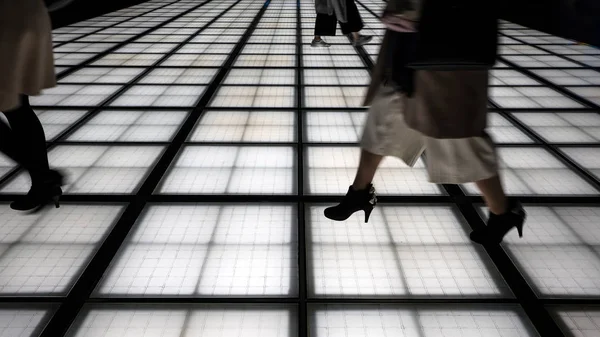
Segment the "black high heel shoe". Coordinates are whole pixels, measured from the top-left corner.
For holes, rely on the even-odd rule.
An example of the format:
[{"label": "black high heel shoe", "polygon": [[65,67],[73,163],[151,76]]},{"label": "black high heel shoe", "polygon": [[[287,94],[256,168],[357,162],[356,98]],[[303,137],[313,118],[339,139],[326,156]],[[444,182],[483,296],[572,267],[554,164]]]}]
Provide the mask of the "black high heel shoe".
[{"label": "black high heel shoe", "polygon": [[60,208],[60,198],[63,193],[61,187],[63,184],[64,177],[60,172],[52,170],[49,171],[47,176],[43,183],[32,187],[24,198],[15,201],[10,204],[11,209],[19,211],[32,211],[33,214],[43,209],[48,204],[53,203],[56,208]]},{"label": "black high heel shoe", "polygon": [[523,235],[523,228],[526,217],[526,213],[521,204],[515,201],[509,204],[509,210],[503,214],[497,215],[490,212],[486,228],[474,231],[470,235],[471,240],[480,244],[487,244],[485,243],[497,244],[501,243],[504,237],[512,228],[516,228],[521,239]]},{"label": "black high heel shoe", "polygon": [[354,190],[351,185],[348,191],[341,203],[335,206],[325,209],[324,214],[327,218],[337,221],[342,221],[346,220],[354,213],[360,210],[364,211],[365,219],[365,223],[368,223],[370,215],[377,202],[377,198],[375,193],[375,189],[371,183],[368,187],[362,190]]}]

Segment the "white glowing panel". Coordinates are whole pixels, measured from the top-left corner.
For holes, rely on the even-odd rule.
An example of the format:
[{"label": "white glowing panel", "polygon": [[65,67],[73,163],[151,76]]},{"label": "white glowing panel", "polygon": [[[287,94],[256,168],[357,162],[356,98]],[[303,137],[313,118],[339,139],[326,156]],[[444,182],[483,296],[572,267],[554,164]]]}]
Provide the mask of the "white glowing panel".
[{"label": "white glowing panel", "polygon": [[79,120],[84,117],[87,111],[73,110],[35,110],[44,128],[46,139],[48,141],[52,141],[63,132],[74,124]]},{"label": "white glowing panel", "polygon": [[216,69],[196,69],[174,68],[168,68],[164,69],[155,69],[141,79],[138,83],[147,84],[172,84],[205,85],[210,83],[218,70]]},{"label": "white glowing panel", "polygon": [[48,315],[50,312],[49,310],[29,308],[18,307],[3,305],[5,306],[0,306],[0,336],[5,337],[34,337],[39,336],[44,326],[45,321],[49,319]]},{"label": "white glowing panel", "polygon": [[251,55],[243,54],[238,56],[234,64],[234,67],[292,67],[296,66],[296,59],[295,55]]},{"label": "white glowing panel", "polygon": [[296,113],[287,111],[207,111],[201,119],[190,136],[189,140],[196,142],[200,141],[223,142],[291,142],[295,140],[295,123]]},{"label": "white glowing panel", "polygon": [[[104,296],[123,295],[202,295],[292,295],[297,291],[291,286],[297,282],[293,278],[297,275],[296,264],[296,229],[293,220],[294,210],[288,206],[216,206],[184,205],[162,206],[156,205],[147,209],[119,255],[100,284],[98,293]],[[190,254],[181,254],[182,250]]]},{"label": "white glowing panel", "polygon": [[91,65],[98,66],[150,66],[155,64],[159,60],[164,56],[160,54],[137,54],[133,53],[125,54],[116,54],[112,53],[114,54],[109,54],[92,63]]},{"label": "white glowing panel", "polygon": [[[551,154],[542,148],[498,148],[500,172],[500,176],[508,193],[514,195],[594,195],[599,193],[598,191]],[[474,184],[470,183],[463,186],[469,194],[479,193]]]},{"label": "white glowing panel", "polygon": [[513,336],[526,337],[537,337],[538,335],[524,313],[516,307],[508,306],[484,306],[480,305],[450,306],[369,306],[356,308],[350,307],[328,305],[326,306],[316,306],[311,312],[309,318],[309,336],[318,337],[342,336],[349,337],[380,336],[403,336],[438,337],[442,336],[489,337]]},{"label": "white glowing panel", "polygon": [[90,59],[95,56],[94,54],[74,53],[58,53],[54,52],[54,59],[55,65],[60,66],[73,66],[78,65]]},{"label": "white glowing panel", "polygon": [[593,148],[561,148],[561,151],[565,153],[569,157],[582,167],[586,169],[596,176],[600,180],[600,148],[595,147]]},{"label": "white glowing panel", "polygon": [[572,112],[566,113],[547,113],[513,113],[514,116],[529,127],[548,142],[567,143],[594,143],[600,140],[600,134],[596,138],[595,129],[600,129],[600,115],[593,113],[576,113]]},{"label": "white glowing panel", "polygon": [[[93,193],[108,194],[131,193],[135,192],[164,149],[162,146],[91,146],[57,146],[49,152],[49,159],[51,166],[63,169],[66,175],[66,185],[62,187],[65,193],[82,194]],[[28,174],[22,173],[2,187],[1,193],[26,193],[31,185]]]},{"label": "white glowing panel", "polygon": [[69,290],[109,231],[118,219],[123,208],[119,206],[92,206],[67,204],[59,209],[52,209],[31,215],[24,215],[16,213],[5,204],[0,206],[0,220],[3,225],[0,231],[0,246],[2,253],[0,260],[0,294],[8,295],[17,293],[21,295],[64,295]]},{"label": "white glowing panel", "polygon": [[349,67],[364,68],[365,66],[359,56],[355,55],[305,55],[303,59],[303,65],[306,67],[328,68],[333,67]]},{"label": "white glowing panel", "polygon": [[217,107],[258,107],[287,108],[295,107],[295,87],[285,87],[263,86],[258,87],[250,86],[221,86],[211,101],[210,106]]},{"label": "white glowing panel", "polygon": [[291,69],[232,69],[228,74],[223,84],[236,85],[295,85],[295,70]]},{"label": "white glowing panel", "polygon": [[562,324],[563,332],[567,335],[582,337],[591,337],[597,335],[600,330],[600,312],[597,307],[592,306],[588,307],[569,307],[563,308],[557,307],[551,308],[554,315]]},{"label": "white glowing panel", "polygon": [[187,66],[202,67],[221,67],[229,55],[207,54],[202,54],[198,55],[194,54],[175,54],[170,57],[160,65],[167,66],[176,66],[183,67]]},{"label": "white glowing panel", "polygon": [[142,68],[83,68],[60,80],[59,83],[84,83],[107,84],[126,84],[138,75],[145,69]]},{"label": "white glowing panel", "polygon": [[516,55],[505,55],[504,58],[509,61],[514,63],[519,66],[527,68],[581,68],[582,66],[574,62],[568,60],[559,56],[551,55],[538,55],[534,56]]},{"label": "white glowing panel", "polygon": [[[358,165],[360,149],[352,147],[309,147],[305,158],[308,162],[308,176],[307,189],[312,194],[329,194],[340,195],[346,193],[355,176]],[[384,160],[378,170],[373,182],[378,193],[384,195],[438,195],[442,193],[438,186],[428,182],[428,176],[423,163],[420,159],[414,168],[410,168],[398,159],[389,157]]]},{"label": "white glowing panel", "polygon": [[189,146],[183,149],[178,159],[165,177],[159,189],[159,193],[194,194],[288,194],[294,192],[294,150],[290,147],[244,147],[222,146]]},{"label": "white glowing panel", "polygon": [[600,105],[600,87],[596,86],[592,87],[567,87],[567,89],[571,91],[577,95],[586,99],[592,103],[598,105]]},{"label": "white glowing panel", "polygon": [[323,216],[324,207],[311,207],[309,216],[310,222],[310,261],[314,276],[310,289],[315,295],[322,296],[342,295],[347,296],[431,296],[442,295],[454,297],[491,296],[507,296],[508,290],[496,269],[491,267],[491,261],[478,247],[474,247],[468,237],[468,226],[458,218],[456,210],[449,207],[400,207],[379,205],[375,210],[366,227],[361,214],[353,215],[349,221],[339,222],[330,221]]},{"label": "white glowing panel", "polygon": [[42,96],[34,96],[30,98],[31,104],[35,106],[96,106],[100,104],[120,89],[121,85],[61,85],[54,88],[44,90]]},{"label": "white glowing panel", "polygon": [[187,116],[187,112],[183,111],[112,111],[102,111],[93,118],[88,121],[69,136],[68,140],[77,141],[135,141],[140,142],[167,141],[171,140]]},{"label": "white glowing panel", "polygon": [[139,106],[143,107],[152,106],[179,107],[194,107],[204,92],[206,86],[176,86],[154,85],[137,85],[132,87],[121,95],[110,104],[112,106]]},{"label": "white glowing panel", "polygon": [[542,87],[518,87],[490,87],[490,98],[501,107],[514,109],[523,108],[579,108],[584,106],[550,88]]},{"label": "white glowing panel", "polygon": [[365,118],[367,113],[361,112],[350,113],[346,112],[307,112],[305,115],[306,125],[305,130],[305,140],[312,142],[355,143],[359,142],[362,132]]},{"label": "white glowing panel", "polygon": [[352,87],[332,86],[314,86],[314,87],[305,87],[305,101],[307,107],[314,108],[353,108],[362,107],[363,105],[365,95],[368,88],[365,86]]},{"label": "white glowing panel", "polygon": [[206,336],[217,337],[239,336],[252,337],[297,337],[296,319],[292,315],[292,309],[282,306],[265,307],[257,306],[252,307],[238,306],[175,306],[171,307],[141,306],[124,307],[120,306],[100,306],[89,308],[83,312],[67,334],[68,337],[111,337],[115,336],[156,337]]}]

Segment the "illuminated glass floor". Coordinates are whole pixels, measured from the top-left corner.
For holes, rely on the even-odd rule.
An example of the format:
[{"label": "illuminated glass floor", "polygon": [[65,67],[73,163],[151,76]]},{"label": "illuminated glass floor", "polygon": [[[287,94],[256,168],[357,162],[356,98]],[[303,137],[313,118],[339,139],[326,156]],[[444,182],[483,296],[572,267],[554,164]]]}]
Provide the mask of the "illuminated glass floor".
[{"label": "illuminated glass floor", "polygon": [[8,209],[8,201],[27,190],[29,179],[5,158],[0,158],[0,336],[256,337],[503,336],[600,336],[600,50],[509,23],[503,23],[501,56],[492,78],[490,132],[498,143],[506,189],[526,204],[529,215],[523,240],[511,233],[501,247],[483,248],[468,241],[469,230],[483,225],[482,200],[473,186],[437,186],[428,183],[422,161],[412,170],[392,158],[385,161],[375,180],[382,202],[367,225],[358,214],[342,224],[324,219],[321,211],[345,193],[357,166],[358,143],[366,111],[361,105],[384,30],[376,17],[385,2],[373,0],[357,2],[367,27],[363,33],[377,35],[371,44],[355,49],[344,36],[330,37],[331,49],[311,49],[314,20],[314,1],[278,0],[156,0],[53,31],[59,86],[31,100],[46,129],[51,163],[70,174],[62,208],[35,215],[20,215]]}]

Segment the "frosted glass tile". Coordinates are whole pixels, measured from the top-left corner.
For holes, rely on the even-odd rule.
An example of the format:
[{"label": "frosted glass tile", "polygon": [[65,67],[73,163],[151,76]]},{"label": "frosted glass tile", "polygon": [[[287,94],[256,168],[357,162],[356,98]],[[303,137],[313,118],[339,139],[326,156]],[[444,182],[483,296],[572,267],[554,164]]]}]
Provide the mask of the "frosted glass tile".
[{"label": "frosted glass tile", "polygon": [[234,85],[238,84],[257,85],[295,85],[296,81],[295,76],[295,70],[291,69],[232,69],[228,74],[224,81],[224,84]]},{"label": "frosted glass tile", "polygon": [[53,106],[94,106],[99,105],[118,90],[122,87],[118,85],[61,85],[54,88],[44,90],[42,95],[30,97],[30,101],[33,106],[40,106],[44,105]]},{"label": "frosted glass tile", "polygon": [[189,42],[175,52],[178,54],[228,54],[232,52],[236,45],[234,44],[201,44],[197,43],[193,44]]},{"label": "frosted glass tile", "polygon": [[154,337],[207,336],[222,337],[231,336],[264,337],[297,337],[296,319],[292,316],[292,310],[284,306],[189,306],[182,305],[166,307],[146,306],[137,306],[97,306],[85,308],[67,334],[68,337],[109,337],[117,335],[143,337]]},{"label": "frosted glass tile", "polygon": [[550,70],[533,70],[534,73],[558,85],[600,85],[600,72],[592,70],[567,70],[554,69]]},{"label": "frosted glass tile", "polygon": [[147,84],[182,84],[195,85],[210,84],[219,69],[196,69],[174,68],[169,68],[167,69],[155,69],[141,79],[138,83]]},{"label": "frosted glass tile", "polygon": [[367,89],[367,87],[352,87],[325,86],[321,87],[305,87],[305,96],[306,106],[312,108],[335,108],[362,107],[362,106]]},{"label": "frosted glass tile", "polygon": [[593,104],[600,105],[600,86],[597,86],[593,87],[567,87],[567,89],[579,96],[593,103]]},{"label": "frosted glass tile", "polygon": [[0,260],[0,295],[18,294],[23,296],[40,295],[65,295],[83,270],[108,232],[119,218],[122,210],[122,206],[78,205],[67,204],[59,209],[53,209],[30,215],[17,214],[4,203],[0,208],[0,218],[3,225],[0,231],[0,246],[2,253]]},{"label": "frosted glass tile", "polygon": [[198,55],[192,54],[176,54],[171,56],[160,65],[167,66],[175,66],[184,67],[188,66],[201,67],[218,67],[222,66],[225,61],[228,57],[228,55],[208,54],[202,54]]},{"label": "frosted glass tile", "polygon": [[180,156],[167,175],[159,189],[159,193],[199,194],[288,194],[293,192],[293,178],[295,174],[293,168],[294,149],[287,147],[243,147],[189,146],[182,151]]},{"label": "frosted glass tile", "polygon": [[243,54],[238,56],[234,64],[234,67],[296,67],[296,60],[295,55],[253,55]]},{"label": "frosted glass tile", "polygon": [[55,52],[74,53],[99,53],[104,52],[109,49],[117,45],[116,43],[80,43],[74,42],[72,43],[68,43],[54,49]]},{"label": "frosted glass tile", "polygon": [[568,56],[569,59],[579,62],[591,67],[600,67],[600,56],[586,55],[575,55],[571,56]]},{"label": "frosted glass tile", "polygon": [[558,56],[550,55],[524,56],[526,55],[505,55],[504,58],[509,61],[514,63],[519,66],[527,68],[581,68],[581,65]]},{"label": "frosted glass tile", "polygon": [[544,87],[514,87],[510,88],[506,87],[490,87],[490,96],[495,103],[504,108],[578,108],[583,106],[567,97],[552,89]]},{"label": "frosted glass tile", "polygon": [[88,111],[68,110],[37,110],[36,113],[44,128],[46,139],[47,141],[51,141],[83,117]]},{"label": "frosted glass tile", "polygon": [[367,113],[361,112],[352,113],[340,112],[307,112],[305,115],[306,125],[305,129],[306,133],[305,139],[311,142],[333,142],[338,143],[342,142],[357,143],[362,135],[363,121]]},{"label": "frosted glass tile", "polygon": [[550,309],[551,311],[559,322],[562,329],[565,335],[579,337],[591,337],[597,335],[600,330],[600,311],[597,306],[581,306],[579,307],[554,307]]},{"label": "frosted glass tile", "polygon": [[240,54],[268,54],[272,55],[276,54],[287,55],[295,55],[296,51],[296,46],[287,44],[246,44],[242,50]]},{"label": "frosted glass tile", "polygon": [[515,70],[502,70],[496,69],[491,71],[490,84],[493,85],[511,85],[540,85],[540,83],[524,74]]},{"label": "frosted glass tile", "polygon": [[[335,45],[334,48],[311,48],[309,44],[310,41],[303,45],[303,51],[304,57],[311,55],[325,55],[334,54],[334,56],[327,56],[326,59],[331,60],[337,57],[342,55],[349,56],[355,56],[348,59],[356,61],[356,51],[353,46],[349,44]],[[311,40],[314,33],[314,23],[311,28]],[[326,41],[330,42],[329,37],[325,37]],[[375,45],[365,45],[364,48],[371,46],[377,46]],[[308,64],[304,62],[304,66],[308,66]],[[364,67],[363,63],[359,66]],[[322,64],[317,66],[323,66]]]},{"label": "frosted glass tile", "polygon": [[317,70],[311,69],[306,69],[304,72],[304,84],[307,85],[369,85],[370,81],[370,75],[368,71],[359,69],[321,69]]},{"label": "frosted glass tile", "polygon": [[132,87],[122,94],[109,105],[114,106],[139,106],[143,107],[152,106],[179,107],[194,107],[204,92],[206,86],[176,86],[154,85],[137,85]]},{"label": "frosted glass tile", "polygon": [[524,133],[524,132],[513,126],[506,127],[502,126],[492,127],[486,130],[494,141],[496,143],[504,144],[513,143],[533,143],[533,140]]},{"label": "frosted glass tile", "polygon": [[571,158],[578,164],[589,171],[593,174],[600,180],[600,148],[595,147],[593,148],[561,148],[561,151]]},{"label": "frosted glass tile", "polygon": [[150,66],[155,64],[159,60],[164,56],[160,54],[139,54],[131,53],[129,54],[109,54],[90,64],[96,66]]},{"label": "frosted glass tile", "polygon": [[372,336],[410,336],[431,337],[446,336],[493,337],[507,336],[534,337],[539,336],[523,312],[516,307],[508,306],[459,305],[449,306],[371,306],[352,307],[348,306],[320,305],[313,308],[308,319],[310,335],[316,337],[339,336],[353,337]]},{"label": "frosted glass tile", "polygon": [[45,324],[49,319],[50,310],[46,310],[38,308],[29,308],[4,305],[0,307],[0,336],[13,337],[35,337],[40,335]]},{"label": "frosted glass tile", "polygon": [[[338,67],[355,67],[362,68],[366,67],[358,55],[305,55],[303,59],[303,65],[306,67],[315,67],[319,68]],[[328,37],[326,41],[331,42],[331,38]]]},{"label": "frosted glass tile", "polygon": [[208,111],[201,119],[190,136],[189,141],[232,142],[291,142],[295,140],[295,113],[283,111]]},{"label": "frosted glass tile", "polygon": [[144,70],[143,68],[83,68],[60,80],[59,83],[83,83],[106,84],[126,84],[132,80]]},{"label": "frosted glass tile", "polygon": [[510,244],[505,247],[520,270],[530,282],[538,295],[544,297],[564,296],[581,297],[598,296],[600,292],[600,248],[580,245],[532,245]]},{"label": "frosted glass tile", "polygon": [[60,66],[73,66],[78,65],[90,59],[95,56],[95,54],[73,53],[58,53],[54,52],[54,61],[55,65]]},{"label": "frosted glass tile", "polygon": [[[346,193],[354,178],[358,164],[360,149],[351,147],[309,147],[305,158],[308,162],[308,176],[307,189],[312,194],[328,194],[341,195]],[[443,193],[437,185],[428,183],[428,177],[423,163],[420,159],[412,169],[399,160],[389,157],[382,162],[373,182],[379,194],[384,195],[438,195]]]},{"label": "frosted glass tile", "polygon": [[567,143],[594,143],[600,140],[600,137],[596,138],[593,132],[593,128],[600,125],[600,116],[594,113],[513,113],[515,117],[525,124],[548,142]]},{"label": "frosted glass tile", "polygon": [[[295,266],[296,254],[291,252],[295,244],[295,226],[292,222],[292,208],[288,206],[216,206],[185,205],[163,206],[155,205],[147,209],[116,260],[100,285],[98,292],[102,295],[227,295],[280,295],[289,296],[296,292],[292,287],[292,278],[298,273]],[[180,254],[183,250],[190,254]]]},{"label": "frosted glass tile", "polygon": [[171,52],[174,48],[178,47],[176,43],[130,43],[116,50],[115,53],[133,53],[137,54],[156,53],[163,54]]},{"label": "frosted glass tile", "polygon": [[168,141],[172,139],[179,127],[187,116],[187,112],[181,111],[102,111],[95,116],[69,136],[68,140],[77,141],[144,141],[148,142],[157,141]]},{"label": "frosted glass tile", "polygon": [[[516,195],[597,195],[598,191],[543,148],[499,148],[498,153],[500,161],[500,175],[504,182],[508,194]],[[463,186],[469,194],[475,194],[479,192],[472,183]]]},{"label": "frosted glass tile", "polygon": [[[58,146],[48,153],[51,166],[63,169],[67,176],[67,184],[62,188],[67,194],[71,193],[84,194],[89,193],[114,194],[135,192],[158,157],[162,153],[163,147],[159,146],[91,146]],[[3,186],[2,193],[24,193],[28,191],[30,186],[30,180],[28,175],[21,173]]]},{"label": "frosted glass tile", "polygon": [[295,87],[280,87],[262,86],[258,87],[242,86],[222,86],[217,92],[215,96],[211,101],[210,106],[217,107],[257,107],[288,108],[295,107]]}]

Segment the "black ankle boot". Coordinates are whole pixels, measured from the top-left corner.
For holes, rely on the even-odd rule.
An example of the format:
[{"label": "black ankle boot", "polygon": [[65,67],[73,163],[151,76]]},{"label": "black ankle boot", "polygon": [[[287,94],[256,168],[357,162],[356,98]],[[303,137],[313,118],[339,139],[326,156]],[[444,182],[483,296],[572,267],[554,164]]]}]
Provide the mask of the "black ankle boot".
[{"label": "black ankle boot", "polygon": [[490,212],[486,228],[474,231],[470,235],[471,240],[480,244],[498,244],[502,241],[504,237],[513,227],[517,229],[520,238],[523,236],[523,227],[526,217],[526,213],[520,203],[514,201],[509,204],[508,211],[503,214],[497,215]]},{"label": "black ankle boot", "polygon": [[24,211],[30,211],[37,212],[43,208],[49,203],[53,202],[56,208],[60,208],[59,200],[63,192],[61,188],[63,184],[63,175],[56,171],[50,170],[43,182],[32,186],[30,190],[24,198],[15,201],[10,204],[10,206],[13,210]]},{"label": "black ankle boot", "polygon": [[375,190],[371,183],[368,187],[362,190],[354,190],[351,185],[343,200],[339,205],[327,208],[324,213],[327,218],[337,221],[343,221],[348,219],[355,211],[363,210],[365,215],[365,223],[367,223],[371,213],[377,201]]}]

